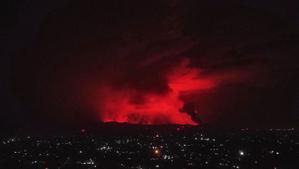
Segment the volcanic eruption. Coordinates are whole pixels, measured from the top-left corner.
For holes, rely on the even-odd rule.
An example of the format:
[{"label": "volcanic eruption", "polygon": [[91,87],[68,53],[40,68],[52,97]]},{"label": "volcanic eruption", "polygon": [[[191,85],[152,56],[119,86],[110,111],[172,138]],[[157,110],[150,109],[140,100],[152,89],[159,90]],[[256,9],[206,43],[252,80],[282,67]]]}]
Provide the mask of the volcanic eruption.
[{"label": "volcanic eruption", "polygon": [[101,85],[98,92],[100,99],[100,105],[99,109],[100,119],[104,122],[124,122],[136,124],[187,124],[194,125],[200,122],[199,114],[182,109],[185,103],[183,96],[186,95],[203,90],[208,90],[215,87],[215,82],[210,79],[201,77],[201,69],[189,67],[189,59],[183,59],[180,63],[167,72],[166,77],[166,87],[165,91],[146,91],[135,88],[125,87],[117,88],[110,84]]}]

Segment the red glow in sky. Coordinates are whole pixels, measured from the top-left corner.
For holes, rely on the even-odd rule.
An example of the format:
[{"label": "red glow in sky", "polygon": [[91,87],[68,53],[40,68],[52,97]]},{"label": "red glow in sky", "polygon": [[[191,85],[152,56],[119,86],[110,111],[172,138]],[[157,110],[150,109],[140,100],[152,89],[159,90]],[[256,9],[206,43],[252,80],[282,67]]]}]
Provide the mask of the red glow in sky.
[{"label": "red glow in sky", "polygon": [[183,107],[184,101],[179,97],[183,94],[195,92],[202,90],[207,90],[212,88],[216,85],[212,80],[200,78],[200,70],[188,67],[188,60],[183,60],[181,63],[166,75],[169,90],[165,93],[141,92],[135,89],[124,89],[114,88],[108,85],[106,85],[100,88],[101,105],[100,108],[100,119],[104,122],[126,122],[136,124],[187,124],[196,125],[197,123],[193,121],[188,114],[178,111]]}]

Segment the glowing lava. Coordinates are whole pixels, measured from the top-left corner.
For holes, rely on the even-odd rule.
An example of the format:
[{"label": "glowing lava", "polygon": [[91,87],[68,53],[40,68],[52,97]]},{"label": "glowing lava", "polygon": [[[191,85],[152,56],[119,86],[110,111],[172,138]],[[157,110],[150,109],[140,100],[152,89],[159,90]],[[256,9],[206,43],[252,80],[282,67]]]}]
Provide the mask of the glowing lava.
[{"label": "glowing lava", "polygon": [[212,80],[201,78],[199,69],[188,67],[188,60],[183,60],[178,66],[174,68],[166,75],[168,90],[165,92],[146,92],[131,88],[115,88],[110,85],[105,85],[100,88],[99,94],[101,98],[100,110],[100,119],[104,122],[126,122],[136,124],[187,124],[196,125],[197,123],[193,121],[189,115],[180,111],[184,104],[184,102],[181,98],[182,95],[203,90],[207,90],[212,88],[216,85]]}]

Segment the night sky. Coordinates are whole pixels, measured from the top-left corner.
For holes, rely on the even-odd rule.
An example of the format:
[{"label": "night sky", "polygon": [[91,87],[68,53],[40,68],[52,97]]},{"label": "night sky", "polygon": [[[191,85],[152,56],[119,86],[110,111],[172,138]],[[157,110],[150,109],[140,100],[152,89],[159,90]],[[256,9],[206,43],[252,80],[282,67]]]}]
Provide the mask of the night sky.
[{"label": "night sky", "polygon": [[[92,0],[88,1],[78,0],[25,1],[9,0],[3,7],[1,39],[1,107],[0,122],[2,131],[49,126],[87,126],[91,124],[105,122],[127,122],[137,124],[202,124],[195,119],[199,117],[205,123],[215,126],[244,127],[289,127],[298,126],[299,118],[299,68],[298,64],[299,44],[299,3],[295,0],[286,1],[282,0],[235,0],[224,1],[196,0],[160,0],[150,1],[132,0],[128,1],[114,0]],[[188,106],[199,114],[188,113]]]}]

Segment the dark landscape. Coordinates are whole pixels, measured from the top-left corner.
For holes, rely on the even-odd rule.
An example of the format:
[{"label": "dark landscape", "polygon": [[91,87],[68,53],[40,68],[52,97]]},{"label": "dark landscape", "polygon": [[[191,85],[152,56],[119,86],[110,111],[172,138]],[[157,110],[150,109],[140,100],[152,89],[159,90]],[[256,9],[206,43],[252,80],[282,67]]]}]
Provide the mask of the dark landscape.
[{"label": "dark landscape", "polygon": [[62,135],[40,136],[29,136],[31,135],[5,137],[1,139],[0,154],[1,161],[0,165],[6,168],[21,168],[28,169],[32,168],[45,169],[57,168],[64,169],[89,169],[93,168],[110,169],[156,169],[160,168],[195,169],[201,168],[212,169],[216,168],[239,169],[296,169],[299,164],[299,132],[293,128],[285,129],[245,129],[214,130],[210,128],[177,125],[157,126],[138,126],[123,124],[109,124],[102,128],[102,132],[83,129]]}]

